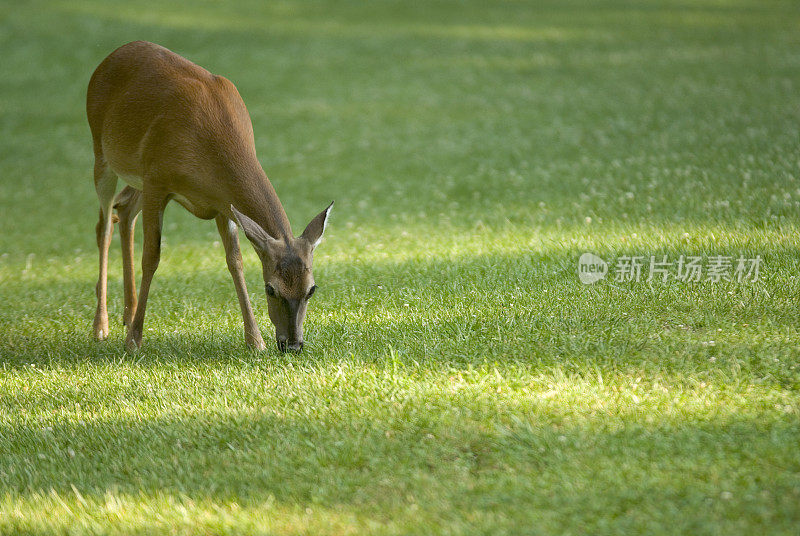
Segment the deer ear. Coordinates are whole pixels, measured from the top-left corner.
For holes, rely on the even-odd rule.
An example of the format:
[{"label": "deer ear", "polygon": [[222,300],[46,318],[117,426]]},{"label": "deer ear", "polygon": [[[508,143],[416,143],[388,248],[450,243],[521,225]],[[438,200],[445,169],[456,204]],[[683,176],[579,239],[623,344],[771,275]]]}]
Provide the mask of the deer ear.
[{"label": "deer ear", "polygon": [[327,225],[331,209],[334,203],[332,201],[329,206],[316,216],[311,221],[302,233],[301,238],[307,240],[313,249],[321,242],[324,231]]},{"label": "deer ear", "polygon": [[278,240],[269,235],[264,229],[253,220],[239,211],[231,204],[231,210],[238,225],[244,230],[245,234],[257,251],[268,254],[271,258],[275,258],[275,253],[278,249],[280,244]]}]

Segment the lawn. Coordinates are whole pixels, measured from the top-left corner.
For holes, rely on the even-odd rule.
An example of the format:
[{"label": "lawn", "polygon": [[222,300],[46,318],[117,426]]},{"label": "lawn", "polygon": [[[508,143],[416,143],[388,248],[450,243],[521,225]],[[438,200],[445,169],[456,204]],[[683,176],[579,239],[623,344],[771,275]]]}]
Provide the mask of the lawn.
[{"label": "lawn", "polygon": [[[800,518],[800,9],[796,1],[750,0],[344,1],[0,1],[0,506],[0,534],[725,534],[797,534]],[[162,259],[150,295],[142,350],[123,350],[121,255],[116,234],[109,264],[110,339],[100,344],[91,339],[97,259],[91,141],[84,110],[85,87],[94,68],[113,48],[137,38],[157,42],[235,82],[253,118],[258,155],[297,231],[332,199],[336,202],[325,238],[315,254],[316,293],[309,307],[304,353],[282,355],[274,347],[257,256],[246,243],[245,272],[268,350],[257,354],[246,349],[239,309],[215,226],[171,203],[165,217]],[[608,277],[586,286],[578,278],[578,258],[588,251],[610,262]],[[699,282],[676,277],[680,257],[699,257],[705,271]],[[640,281],[620,279],[615,260],[644,257]],[[646,281],[650,256],[673,260],[670,278]],[[716,257],[731,258],[730,280],[709,281],[708,268]],[[761,260],[759,277],[735,278],[738,258]]]}]

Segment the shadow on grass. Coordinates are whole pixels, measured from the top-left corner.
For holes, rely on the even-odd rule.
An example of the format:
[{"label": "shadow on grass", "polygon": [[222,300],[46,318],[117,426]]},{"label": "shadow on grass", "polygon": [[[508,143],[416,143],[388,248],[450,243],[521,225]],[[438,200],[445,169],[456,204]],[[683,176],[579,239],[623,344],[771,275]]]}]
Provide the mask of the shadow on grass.
[{"label": "shadow on grass", "polygon": [[[531,512],[569,511],[589,525],[610,516],[620,522],[635,523],[637,519],[672,527],[702,523],[733,523],[753,517],[774,529],[798,520],[797,499],[800,462],[795,446],[800,440],[800,430],[789,419],[722,416],[705,423],[684,414],[679,422],[648,425],[635,422],[609,428],[603,416],[588,418],[580,424],[565,426],[542,415],[526,416],[524,409],[514,408],[515,417],[486,414],[481,421],[419,410],[409,418],[389,415],[391,406],[377,400],[368,417],[356,412],[290,418],[281,416],[281,407],[230,415],[197,415],[141,421],[118,420],[60,424],[46,430],[0,425],[5,447],[0,452],[0,483],[4,492],[23,500],[31,494],[61,494],[72,497],[75,491],[101,506],[107,493],[145,498],[159,494],[197,501],[233,501],[246,508],[273,502],[290,507],[316,506],[384,516],[409,516],[408,505],[417,503],[420,513],[444,523],[477,512],[502,514],[506,521],[531,518]],[[447,407],[462,404],[459,400],[447,400]]]},{"label": "shadow on grass", "polygon": [[674,28],[725,28],[758,15],[765,17],[764,11],[753,6],[712,4],[671,6],[670,10],[661,5],[641,3],[580,1],[576,2],[538,2],[534,5],[514,2],[502,2],[497,6],[461,3],[456,10],[451,2],[428,2],[422,6],[405,6],[399,3],[378,7],[346,2],[336,4],[332,7],[320,3],[310,7],[297,2],[293,9],[256,3],[245,16],[240,9],[226,9],[220,6],[197,6],[192,10],[177,8],[168,9],[162,4],[153,1],[150,9],[114,2],[53,3],[57,10],[70,15],[80,14],[100,18],[112,24],[138,25],[168,29],[210,32],[263,33],[268,32],[286,36],[299,34],[341,39],[390,38],[416,39],[423,38],[450,39],[466,39],[478,41],[567,42],[580,38],[607,41],[610,33],[600,32],[599,28],[612,28],[618,31],[629,31],[638,24],[666,24]]},{"label": "shadow on grass", "polygon": [[[282,356],[274,347],[263,297],[254,293],[254,305],[269,351],[262,357],[270,361],[315,364],[354,359],[370,363],[384,362],[390,357],[432,368],[512,361],[534,367],[556,366],[587,374],[597,365],[614,370],[647,370],[655,374],[675,372],[704,374],[735,366],[757,375],[775,367],[767,361],[791,362],[796,354],[800,316],[793,297],[797,282],[778,273],[766,274],[759,283],[616,283],[608,280],[589,287],[579,284],[576,271],[578,250],[544,258],[527,252],[442,259],[329,264],[317,273],[323,289],[315,296],[306,321],[307,349],[299,356]],[[257,359],[244,345],[241,320],[232,285],[225,269],[193,273],[190,278],[168,272],[157,275],[148,307],[143,349],[134,355],[124,352],[119,285],[111,285],[110,309],[111,339],[98,344],[89,338],[94,306],[92,281],[26,282],[7,288],[4,308],[0,310],[0,362],[4,367],[61,366],[87,362],[114,362],[153,363]],[[783,247],[762,251],[767,263],[788,254]],[[779,382],[793,381],[779,374]]]},{"label": "shadow on grass", "polygon": [[[74,213],[87,214],[85,245],[89,244],[96,205],[90,179],[90,142],[82,113],[86,79],[103,56],[126,40],[145,38],[163,42],[239,82],[252,108],[262,156],[292,214],[313,214],[329,199],[361,221],[383,218],[393,211],[415,216],[421,207],[433,214],[443,211],[459,221],[501,222],[505,216],[524,223],[541,214],[539,203],[548,203],[550,218],[612,220],[619,215],[673,221],[694,217],[760,218],[770,206],[769,195],[783,196],[772,177],[782,175],[779,167],[751,190],[739,190],[740,178],[726,168],[738,165],[735,158],[706,161],[694,139],[705,130],[683,101],[673,115],[663,112],[677,128],[645,126],[654,114],[648,83],[659,85],[645,67],[665,55],[662,44],[650,45],[652,22],[628,25],[648,34],[648,39],[630,41],[619,31],[629,11],[661,19],[672,10],[626,2],[531,5],[507,1],[499,6],[435,4],[421,10],[437,14],[434,23],[413,7],[393,3],[376,7],[257,3],[254,11],[214,4],[171,7],[154,1],[149,9],[123,3],[91,2],[50,2],[46,9],[31,7],[29,27],[14,19],[16,69],[10,69],[16,92],[9,110],[16,126],[5,142],[15,168],[2,180],[19,181],[8,207],[10,235],[24,232],[45,248],[52,247],[51,233],[37,222],[52,218],[64,221],[69,237],[80,236]],[[676,11],[693,16],[709,12],[712,26],[722,19],[746,20],[753,7],[704,5],[701,9],[682,4]],[[596,14],[611,13],[615,37],[598,49],[594,32]],[[598,68],[598,64],[622,54],[631,65],[620,79],[620,66]],[[684,78],[687,59],[696,56],[689,39],[685,56],[669,63]],[[727,197],[734,187],[733,205],[723,212],[711,210],[723,190]],[[589,67],[574,64],[575,58],[594,50]],[[48,84],[39,83],[29,66],[48,72]],[[721,117],[731,108],[759,109],[737,102],[720,106]],[[82,177],[78,187],[63,189],[65,177]],[[50,128],[56,114],[70,135]],[[593,198],[574,209],[577,196],[592,193]],[[636,190],[637,203],[615,201]],[[68,94],[43,90],[49,86],[69,88]],[[715,104],[730,96],[711,91]],[[538,12],[552,13],[552,21],[541,22]],[[654,201],[638,202],[640,193],[652,194]],[[625,99],[619,88],[639,88]],[[541,66],[529,59],[542,54],[547,58]],[[474,110],[490,106],[482,121]],[[713,48],[725,57],[727,42]],[[490,105],[495,99],[508,106],[495,109]],[[694,24],[685,24],[688,33],[697,33]],[[736,204],[736,197],[748,200],[745,207]],[[708,70],[707,60],[693,69]],[[612,124],[597,117],[618,117]],[[54,62],[52,73],[41,61]],[[477,24],[489,12],[491,22]],[[2,249],[19,247],[10,240]],[[781,149],[775,139],[762,139]],[[469,100],[473,91],[482,101]],[[654,215],[643,209],[652,203]]]}]

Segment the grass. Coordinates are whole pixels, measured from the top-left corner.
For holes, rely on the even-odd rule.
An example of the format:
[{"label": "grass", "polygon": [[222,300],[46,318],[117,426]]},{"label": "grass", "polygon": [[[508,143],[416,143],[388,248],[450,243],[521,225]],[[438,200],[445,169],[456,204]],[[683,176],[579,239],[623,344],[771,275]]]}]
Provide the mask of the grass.
[{"label": "grass", "polygon": [[[0,91],[0,534],[70,534],[795,534],[800,523],[800,259],[797,240],[800,199],[800,11],[794,2],[744,0],[488,2],[144,2],[55,0],[0,4],[0,40],[4,69]],[[120,257],[115,239],[110,266],[111,340],[97,344],[90,339],[96,272],[91,147],[83,110],[85,86],[93,69],[114,47],[136,38],[158,42],[235,81],[253,117],[258,153],[297,230],[334,198],[333,218],[315,260],[318,290],[306,321],[306,350],[298,356],[246,351],[236,299],[213,223],[197,220],[177,206],[167,209],[163,253],[148,307],[143,350],[133,355],[123,351]],[[609,260],[626,255],[762,256],[762,274],[757,282],[578,282],[577,258],[587,250]],[[254,252],[246,248],[246,273],[265,338],[272,338]]]}]

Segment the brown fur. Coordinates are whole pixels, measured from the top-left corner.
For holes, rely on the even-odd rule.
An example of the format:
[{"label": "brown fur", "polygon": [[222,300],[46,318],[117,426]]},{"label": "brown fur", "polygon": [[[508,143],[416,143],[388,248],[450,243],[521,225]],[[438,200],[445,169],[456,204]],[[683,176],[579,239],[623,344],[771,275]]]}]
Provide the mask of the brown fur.
[{"label": "brown fur", "polygon": [[[118,212],[122,238],[125,291],[125,323],[129,326],[126,344],[129,348],[139,348],[149,287],[160,258],[161,227],[164,205],[173,198],[201,219],[215,218],[226,252],[226,259],[235,284],[245,324],[246,340],[251,347],[264,348],[264,343],[254,318],[244,281],[238,238],[232,223],[246,218],[250,229],[244,228],[263,260],[265,282],[272,282],[284,300],[304,299],[313,280],[311,273],[311,252],[321,236],[330,206],[314,219],[301,237],[295,238],[280,200],[257,160],[251,121],[240,95],[231,82],[156,44],[138,41],[119,47],[98,66],[91,78],[87,92],[87,116],[92,135],[95,158],[95,183],[101,205],[96,235],[100,254],[100,276],[97,287],[98,307],[95,319],[95,337],[102,339],[108,335],[106,304],[107,251],[115,221],[111,213],[112,205]],[[282,307],[270,299],[270,314],[280,339],[289,345],[302,345],[302,318],[305,306],[289,318],[277,311]],[[143,215],[144,237],[141,286],[138,301],[132,274],[133,227],[140,209]],[[114,198],[117,175],[132,183]]]}]

